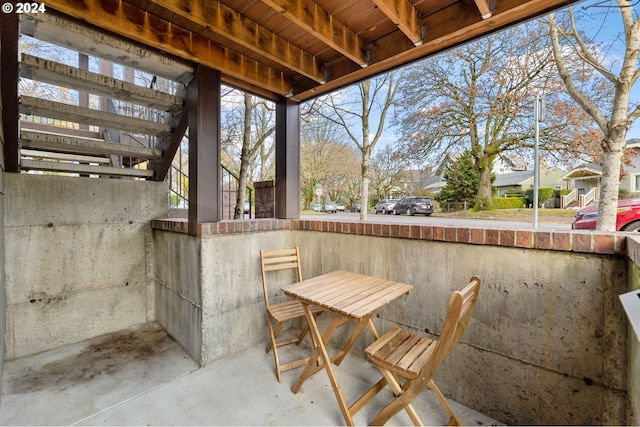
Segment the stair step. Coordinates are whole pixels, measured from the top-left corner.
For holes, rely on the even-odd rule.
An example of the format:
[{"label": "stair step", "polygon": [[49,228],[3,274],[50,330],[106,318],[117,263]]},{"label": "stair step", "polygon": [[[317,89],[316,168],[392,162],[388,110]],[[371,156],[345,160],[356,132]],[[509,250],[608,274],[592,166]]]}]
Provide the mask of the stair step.
[{"label": "stair step", "polygon": [[165,111],[179,112],[182,108],[183,99],[179,97],[106,76],[102,75],[23,53],[20,65],[21,77],[99,95]]},{"label": "stair step", "polygon": [[85,163],[111,164],[111,158],[92,156],[86,156],[74,154],[54,152],[50,152],[37,150],[21,149],[20,152],[21,156],[32,157],[44,159]]},{"label": "stair step", "polygon": [[119,64],[172,80],[185,85],[193,78],[193,68],[185,62],[178,61],[129,41],[106,34],[51,13],[44,13],[40,14],[20,14],[20,33],[79,52],[109,60]]},{"label": "stair step", "polygon": [[126,176],[130,177],[149,178],[153,177],[154,171],[150,170],[127,168],[122,168],[110,166],[99,166],[51,161],[39,160],[21,159],[21,169],[26,170],[33,170],[44,171],[61,172],[109,176],[120,177]]},{"label": "stair step", "polygon": [[71,153],[89,154],[98,155],[113,155],[136,158],[147,159],[157,159],[161,158],[162,154],[160,149],[135,146],[111,143],[104,140],[50,132],[30,130],[24,128],[20,130],[20,143],[23,148],[60,151]]},{"label": "stair step", "polygon": [[60,134],[70,136],[75,136],[92,139],[103,140],[102,133],[93,130],[78,128],[80,127],[68,127],[46,124],[23,119],[19,121],[20,130],[28,130],[52,133]]},{"label": "stair step", "polygon": [[152,135],[171,134],[171,128],[169,125],[116,114],[48,100],[40,99],[22,95],[20,98],[20,111],[25,114],[68,121],[76,123],[98,126],[110,129],[116,129],[134,133]]}]

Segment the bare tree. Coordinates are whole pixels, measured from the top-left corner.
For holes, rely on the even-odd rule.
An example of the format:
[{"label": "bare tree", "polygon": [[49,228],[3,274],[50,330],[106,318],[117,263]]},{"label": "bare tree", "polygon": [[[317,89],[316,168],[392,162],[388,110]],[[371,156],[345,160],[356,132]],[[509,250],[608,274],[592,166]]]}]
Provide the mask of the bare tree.
[{"label": "bare tree", "polygon": [[344,138],[338,127],[331,122],[313,119],[307,115],[302,125],[301,140],[301,190],[304,208],[308,209],[316,196],[315,191],[318,186],[323,189],[323,198],[327,197],[332,200],[337,201],[340,195],[345,193],[346,183],[353,181],[353,171],[357,166],[358,162],[357,153],[343,142]]},{"label": "bare tree", "polygon": [[223,163],[238,175],[238,186],[236,194],[236,203],[234,211],[234,219],[243,218],[245,197],[245,189],[250,181],[254,179],[255,169],[261,169],[261,175],[266,173],[267,163],[270,155],[273,151],[274,147],[270,139],[275,130],[273,105],[261,98],[236,90],[230,90],[223,95],[223,122],[221,128],[221,139],[223,151]]},{"label": "bare tree", "polygon": [[400,182],[404,166],[399,156],[395,153],[391,147],[387,146],[382,150],[378,151],[373,157],[371,161],[371,176],[370,181],[371,187],[376,194],[378,200],[390,197],[392,191]]},{"label": "bare tree", "polygon": [[[386,123],[386,118],[406,70],[405,67],[399,71],[392,72],[363,81],[353,87],[352,93],[339,93],[330,95],[322,99],[318,104],[318,112],[327,119],[343,128],[349,140],[354,143],[361,153],[361,183],[360,188],[362,208],[360,214],[360,220],[367,220],[369,201],[370,161],[372,153],[384,130]],[[378,122],[374,135],[370,133],[372,119]]]},{"label": "bare tree", "polygon": [[247,93],[244,93],[244,113],[243,118],[244,130],[242,134],[242,146],[240,158],[240,166],[238,187],[234,219],[238,219],[242,218],[244,213],[245,189],[247,185],[250,166],[256,158],[260,149],[264,146],[265,142],[276,129],[270,114],[274,109],[269,109],[265,101],[255,97]]},{"label": "bare tree", "polygon": [[[616,231],[616,214],[621,166],[626,144],[626,134],[633,123],[640,115],[640,108],[630,102],[631,90],[640,75],[638,64],[640,41],[640,24],[630,2],[625,0],[616,0],[617,6],[611,7],[618,10],[622,24],[623,34],[619,39],[623,44],[621,60],[607,63],[602,46],[586,39],[583,31],[579,30],[574,9],[568,8],[568,19],[562,22],[553,14],[549,16],[549,23],[552,47],[557,68],[569,94],[595,122],[604,136],[601,143],[603,152],[602,157],[603,172],[599,199],[597,229],[605,231]],[[585,86],[577,83],[577,79],[586,72],[602,76],[594,81],[597,85]],[[572,66],[577,58],[580,62],[579,66]],[[606,49],[611,52],[610,46]]]},{"label": "bare tree", "polygon": [[591,134],[584,131],[584,121],[574,119],[580,112],[578,107],[567,104],[558,90],[562,85],[555,72],[544,25],[534,22],[499,33],[414,65],[410,69],[406,84],[401,90],[399,104],[403,149],[408,158],[417,162],[438,162],[446,152],[470,151],[479,177],[476,209],[490,208],[492,204],[491,172],[494,159],[499,153],[518,150],[534,144],[533,106],[537,94],[544,92],[551,109],[557,110],[558,114],[549,117],[542,130],[541,139],[547,148],[561,146],[570,151],[567,141],[573,141],[575,146],[588,145]]}]

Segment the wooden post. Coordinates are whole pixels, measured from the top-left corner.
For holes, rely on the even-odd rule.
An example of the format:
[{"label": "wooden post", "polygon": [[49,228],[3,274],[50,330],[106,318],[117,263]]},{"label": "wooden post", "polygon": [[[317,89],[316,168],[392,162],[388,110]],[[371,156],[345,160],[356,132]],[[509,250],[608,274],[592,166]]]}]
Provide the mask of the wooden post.
[{"label": "wooden post", "polygon": [[198,64],[193,81],[189,85],[187,92],[189,135],[189,209],[188,218],[190,235],[197,235],[199,223],[220,221],[222,217],[222,209],[220,185],[221,172],[220,161],[220,120],[221,76],[220,72]]},{"label": "wooden post", "polygon": [[6,172],[20,172],[18,147],[19,125],[18,86],[18,48],[19,36],[18,13],[0,13],[0,67],[2,74],[0,81],[0,88],[2,104],[2,122],[4,137],[4,160]]},{"label": "wooden post", "polygon": [[276,105],[276,131],[275,174],[275,218],[299,218],[300,212],[300,149],[299,102],[285,98],[281,98]]}]

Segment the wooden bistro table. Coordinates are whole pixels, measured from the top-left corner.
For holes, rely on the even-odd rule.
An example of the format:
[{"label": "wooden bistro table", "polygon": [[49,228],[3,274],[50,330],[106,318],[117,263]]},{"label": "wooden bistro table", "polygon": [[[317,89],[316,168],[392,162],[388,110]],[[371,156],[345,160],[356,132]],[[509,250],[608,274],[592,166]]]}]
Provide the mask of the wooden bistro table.
[{"label": "wooden bistro table", "polygon": [[[354,425],[351,412],[345,401],[331,363],[339,365],[366,325],[375,341],[379,337],[371,319],[372,314],[378,309],[402,295],[408,294],[414,286],[346,271],[334,271],[283,287],[283,291],[286,295],[298,299],[303,305],[311,334],[314,350],[298,380],[292,389],[293,393],[297,393],[306,379],[325,368],[342,413],[348,425]],[[332,357],[327,353],[326,345],[333,333],[341,326],[352,321],[358,324],[340,352]],[[311,306],[316,306],[332,314],[331,320],[323,334],[319,330],[316,319],[311,310]]]}]

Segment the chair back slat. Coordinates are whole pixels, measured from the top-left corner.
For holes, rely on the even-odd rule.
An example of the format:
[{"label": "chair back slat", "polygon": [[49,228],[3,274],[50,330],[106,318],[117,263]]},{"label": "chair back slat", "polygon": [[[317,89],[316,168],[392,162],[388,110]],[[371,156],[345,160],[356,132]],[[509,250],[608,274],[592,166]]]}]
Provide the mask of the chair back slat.
[{"label": "chair back slat", "polygon": [[450,298],[449,306],[442,331],[436,344],[428,358],[429,360],[421,369],[417,379],[412,382],[409,388],[415,388],[414,392],[419,393],[431,380],[441,365],[446,359],[458,343],[468,324],[476,304],[481,281],[477,276],[473,276],[470,280],[469,284],[462,290],[453,292]]},{"label": "chair back slat", "polygon": [[[266,272],[291,269],[296,271],[297,282],[302,280],[302,276],[299,252],[299,248],[296,247],[291,249],[268,251],[261,250],[260,253],[261,262],[262,280],[265,301],[265,305],[269,307],[268,295],[269,295]],[[281,285],[287,284],[286,282]]]}]

